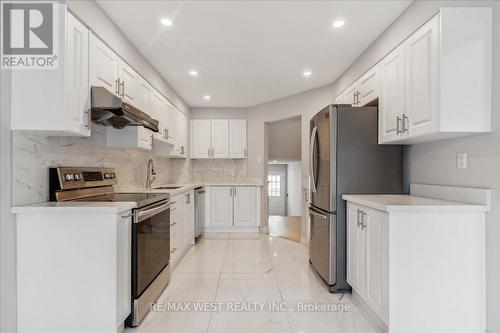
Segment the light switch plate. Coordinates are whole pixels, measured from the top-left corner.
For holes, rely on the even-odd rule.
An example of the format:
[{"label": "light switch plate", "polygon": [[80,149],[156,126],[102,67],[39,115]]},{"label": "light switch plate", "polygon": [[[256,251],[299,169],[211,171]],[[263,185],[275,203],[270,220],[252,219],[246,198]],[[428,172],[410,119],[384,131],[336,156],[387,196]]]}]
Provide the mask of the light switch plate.
[{"label": "light switch plate", "polygon": [[467,154],[464,152],[460,153],[457,153],[456,162],[456,168],[460,170],[467,169]]}]

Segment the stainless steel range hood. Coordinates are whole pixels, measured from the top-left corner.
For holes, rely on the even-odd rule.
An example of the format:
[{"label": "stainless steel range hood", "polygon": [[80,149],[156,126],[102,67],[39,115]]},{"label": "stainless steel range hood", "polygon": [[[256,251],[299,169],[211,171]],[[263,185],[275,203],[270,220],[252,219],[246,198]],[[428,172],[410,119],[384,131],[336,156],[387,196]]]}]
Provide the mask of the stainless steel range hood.
[{"label": "stainless steel range hood", "polygon": [[113,94],[103,87],[97,86],[91,86],[91,117],[93,122],[113,127],[120,130],[126,126],[142,126],[158,133],[158,120],[153,119],[147,114],[132,106]]}]

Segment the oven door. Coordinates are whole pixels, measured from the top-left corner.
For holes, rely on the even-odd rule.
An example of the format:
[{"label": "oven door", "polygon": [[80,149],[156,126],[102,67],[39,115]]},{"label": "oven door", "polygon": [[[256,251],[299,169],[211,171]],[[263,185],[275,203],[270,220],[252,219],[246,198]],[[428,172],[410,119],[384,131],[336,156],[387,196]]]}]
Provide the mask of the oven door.
[{"label": "oven door", "polygon": [[168,264],[170,259],[170,201],[163,201],[139,209],[135,211],[134,221],[132,229],[132,294],[134,299],[139,298],[142,294]]}]

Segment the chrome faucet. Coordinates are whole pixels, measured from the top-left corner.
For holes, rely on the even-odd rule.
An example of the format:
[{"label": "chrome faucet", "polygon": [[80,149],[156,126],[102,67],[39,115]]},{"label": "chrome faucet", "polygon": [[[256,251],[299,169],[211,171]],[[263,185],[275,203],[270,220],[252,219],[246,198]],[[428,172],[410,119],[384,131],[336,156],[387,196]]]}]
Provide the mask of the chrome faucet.
[{"label": "chrome faucet", "polygon": [[156,173],[154,167],[154,163],[153,159],[149,159],[148,161],[147,168],[147,174],[146,185],[146,189],[150,190],[152,189],[152,185],[154,181],[157,178],[155,177]]}]

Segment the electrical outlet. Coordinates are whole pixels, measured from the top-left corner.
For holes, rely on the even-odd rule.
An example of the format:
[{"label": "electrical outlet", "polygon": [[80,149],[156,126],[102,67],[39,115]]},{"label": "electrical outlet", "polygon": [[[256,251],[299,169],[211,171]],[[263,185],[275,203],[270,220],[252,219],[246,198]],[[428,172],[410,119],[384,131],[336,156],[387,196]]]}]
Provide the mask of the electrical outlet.
[{"label": "electrical outlet", "polygon": [[457,153],[456,161],[456,165],[457,169],[462,170],[467,169],[467,155],[464,151],[463,153]]}]

